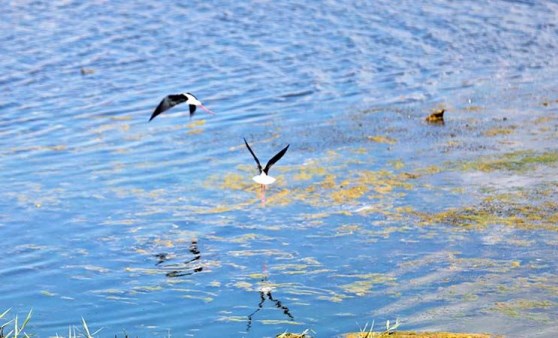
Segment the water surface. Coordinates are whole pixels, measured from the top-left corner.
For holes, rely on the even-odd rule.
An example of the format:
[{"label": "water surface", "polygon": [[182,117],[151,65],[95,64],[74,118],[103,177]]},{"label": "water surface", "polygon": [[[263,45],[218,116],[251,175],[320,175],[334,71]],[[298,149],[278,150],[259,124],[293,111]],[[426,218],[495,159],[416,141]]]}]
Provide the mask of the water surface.
[{"label": "water surface", "polygon": [[[73,2],[4,1],[0,24],[0,237],[4,239],[0,291],[0,312],[8,308],[22,316],[33,307],[30,331],[40,337],[62,335],[83,316],[93,329],[104,328],[101,335],[160,336],[272,336],[287,331],[313,330],[319,338],[357,330],[367,322],[400,319],[403,329],[487,332],[511,336],[554,336],[558,311],[556,168],[557,104],[557,5],[552,2],[508,1],[428,1],[419,6],[414,1],[367,1],[350,4],[326,1],[308,3],[260,1],[233,4],[225,1],[178,4],[132,4],[122,1]],[[268,190],[265,208],[250,177],[258,172],[241,139],[245,136],[264,161],[289,143],[289,153],[271,170],[279,181]],[[189,120],[185,107],[178,107],[147,123],[150,114],[163,96],[189,90],[218,115],[199,113]],[[447,109],[445,125],[429,125],[423,119],[435,108]]]}]

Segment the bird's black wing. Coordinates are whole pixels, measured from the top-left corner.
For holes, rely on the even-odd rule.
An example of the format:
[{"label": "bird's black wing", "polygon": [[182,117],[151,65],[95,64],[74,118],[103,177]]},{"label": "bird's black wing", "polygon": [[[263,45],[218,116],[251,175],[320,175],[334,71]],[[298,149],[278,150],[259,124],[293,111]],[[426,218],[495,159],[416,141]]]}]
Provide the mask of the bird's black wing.
[{"label": "bird's black wing", "polygon": [[258,159],[250,147],[245,138],[244,137],[244,141],[246,145],[246,146],[252,155],[256,162],[260,173],[262,172],[262,168],[260,163]]},{"label": "bird's black wing", "polygon": [[189,104],[191,105],[189,105],[190,117],[192,117],[193,116],[195,111],[196,111],[196,105]]},{"label": "bird's black wing", "polygon": [[283,156],[287,151],[290,145],[288,145],[278,153],[267,162],[265,169],[264,167],[263,172],[267,175],[269,170],[273,164],[275,164],[278,160],[282,158]]},{"label": "bird's black wing", "polygon": [[188,100],[188,99],[185,95],[179,94],[172,94],[167,96],[161,101],[152,114],[149,121],[150,121],[156,117],[156,116],[173,107]]}]

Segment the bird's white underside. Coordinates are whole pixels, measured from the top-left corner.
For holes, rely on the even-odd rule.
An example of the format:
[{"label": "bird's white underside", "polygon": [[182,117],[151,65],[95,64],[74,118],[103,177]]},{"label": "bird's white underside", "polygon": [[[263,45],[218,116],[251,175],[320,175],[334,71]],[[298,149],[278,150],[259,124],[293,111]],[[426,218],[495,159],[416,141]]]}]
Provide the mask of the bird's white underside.
[{"label": "bird's white underside", "polygon": [[187,93],[183,93],[183,95],[187,97],[189,99],[185,102],[188,104],[199,106],[201,105],[201,102],[196,99],[196,98],[191,95]]},{"label": "bird's white underside", "polygon": [[269,176],[262,172],[261,174],[253,177],[253,180],[257,183],[265,185],[269,185],[275,182],[276,180],[276,179],[270,176]]}]

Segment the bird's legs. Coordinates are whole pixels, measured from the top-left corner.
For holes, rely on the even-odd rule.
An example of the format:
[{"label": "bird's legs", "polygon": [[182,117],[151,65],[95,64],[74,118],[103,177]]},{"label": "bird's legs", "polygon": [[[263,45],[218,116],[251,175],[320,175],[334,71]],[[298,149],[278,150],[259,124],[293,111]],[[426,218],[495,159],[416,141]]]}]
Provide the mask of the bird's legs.
[{"label": "bird's legs", "polygon": [[265,193],[266,189],[266,185],[262,184],[260,186],[261,198],[261,202],[263,207],[265,207],[266,200]]}]

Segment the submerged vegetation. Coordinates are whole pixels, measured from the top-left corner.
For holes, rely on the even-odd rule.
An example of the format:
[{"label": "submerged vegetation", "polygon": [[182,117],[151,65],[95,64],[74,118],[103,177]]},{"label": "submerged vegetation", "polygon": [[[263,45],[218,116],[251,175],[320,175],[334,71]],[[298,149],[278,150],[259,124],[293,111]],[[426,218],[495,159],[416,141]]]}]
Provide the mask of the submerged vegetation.
[{"label": "submerged vegetation", "polygon": [[478,160],[465,162],[461,164],[461,169],[466,171],[471,170],[475,170],[485,172],[489,172],[501,170],[523,172],[536,168],[537,165],[555,165],[558,161],[558,151],[554,151],[538,152],[530,150],[522,150],[502,154],[495,156],[484,156],[479,158]]},{"label": "submerged vegetation", "polygon": [[369,338],[378,337],[401,338],[489,338],[500,337],[494,335],[478,333],[462,333],[440,332],[424,332],[404,331],[387,334],[383,332],[378,332],[362,333],[364,332],[351,333],[344,335],[344,338]]},{"label": "submerged vegetation", "polygon": [[[528,235],[558,233],[558,182],[547,173],[553,173],[558,165],[558,150],[523,147],[512,142],[526,133],[520,126],[488,121],[485,125],[470,118],[456,125],[453,112],[444,123],[425,123],[423,115],[415,120],[424,134],[406,135],[411,128],[406,125],[378,127],[358,133],[353,129],[336,133],[329,150],[310,154],[303,162],[277,167],[277,183],[267,191],[267,210],[260,206],[260,188],[249,179],[255,173],[252,165],[241,164],[210,174],[203,183],[191,182],[191,187],[161,188],[111,187],[109,191],[122,201],[138,200],[139,210],[102,220],[101,226],[125,229],[124,236],[107,235],[101,240],[121,253],[123,237],[132,241],[128,254],[142,257],[122,270],[143,283],[91,291],[103,301],[131,302],[148,293],[167,293],[194,304],[219,304],[226,292],[255,296],[252,304],[228,307],[218,314],[217,323],[244,323],[252,310],[254,323],[271,326],[279,332],[286,327],[303,328],[317,318],[298,316],[302,308],[315,306],[313,301],[346,305],[377,298],[390,303],[373,312],[393,316],[426,308],[418,320],[434,320],[443,317],[450,321],[474,316],[471,312],[498,317],[522,318],[540,323],[554,320],[549,313],[558,307],[557,288],[551,263],[538,261],[524,253],[529,250],[540,252],[555,244],[552,237],[540,239]],[[397,325],[388,322],[388,329],[377,331],[368,326],[346,337],[490,337],[484,334],[397,332]],[[60,202],[38,188],[35,193],[42,198],[36,202],[24,193],[17,194],[18,203],[45,209]],[[16,318],[3,324],[0,338],[24,337],[30,315],[23,323]],[[64,268],[84,270],[79,274],[106,275],[115,271],[97,262],[93,264],[68,264]],[[84,320],[80,327],[70,326],[67,337],[94,337]],[[181,127],[191,134],[204,133],[205,123],[201,119]],[[510,250],[524,250],[502,260],[495,251],[495,242]],[[284,332],[276,337],[310,337],[314,332],[309,329],[298,333]],[[41,296],[60,297],[63,293],[54,288],[40,291]],[[265,273],[258,269],[263,261],[273,281],[264,280]],[[229,281],[220,280],[212,271],[228,272]],[[203,190],[202,198],[188,196],[190,191]],[[478,113],[482,108],[466,108],[465,113]],[[374,125],[355,119],[355,124]],[[470,247],[483,249],[469,254]],[[349,310],[343,315],[358,316]],[[152,227],[144,218],[155,221]],[[116,165],[113,170],[122,170],[123,166]],[[100,193],[96,199],[108,199]]]},{"label": "submerged vegetation", "polygon": [[437,213],[411,212],[418,216],[422,225],[443,224],[464,228],[477,229],[484,229],[491,226],[498,225],[508,226],[521,229],[540,229],[558,231],[558,203],[556,199],[556,185],[552,184],[543,187],[526,191],[521,189],[501,194],[489,194],[479,204],[448,209]]}]

